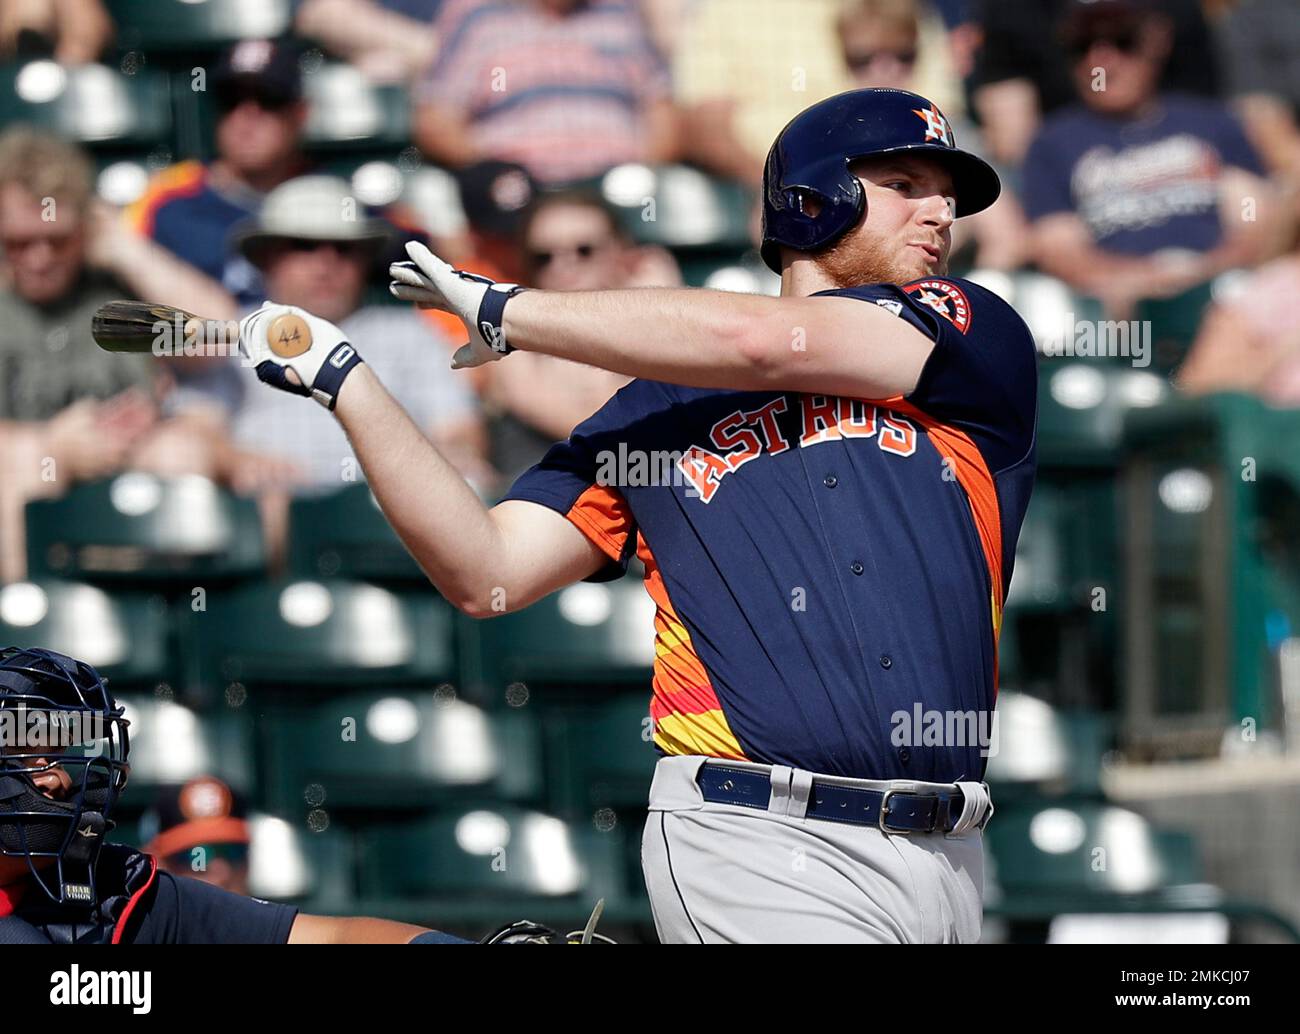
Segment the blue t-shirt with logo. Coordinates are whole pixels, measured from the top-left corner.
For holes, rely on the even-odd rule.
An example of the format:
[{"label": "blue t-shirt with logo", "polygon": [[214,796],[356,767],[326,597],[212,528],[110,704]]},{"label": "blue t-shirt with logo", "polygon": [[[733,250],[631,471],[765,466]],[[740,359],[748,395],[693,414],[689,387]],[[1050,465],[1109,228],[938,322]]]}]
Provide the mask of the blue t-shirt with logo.
[{"label": "blue t-shirt with logo", "polygon": [[1023,169],[1023,202],[1031,221],[1060,212],[1074,212],[1085,222],[1098,245],[1111,252],[1141,256],[1172,247],[1202,252],[1215,248],[1223,238],[1218,206],[1222,172],[1230,166],[1262,175],[1259,159],[1236,119],[1218,102],[1173,94],[1160,97],[1152,113],[1140,118],[1106,116],[1077,105],[1048,118],[1030,148]]}]

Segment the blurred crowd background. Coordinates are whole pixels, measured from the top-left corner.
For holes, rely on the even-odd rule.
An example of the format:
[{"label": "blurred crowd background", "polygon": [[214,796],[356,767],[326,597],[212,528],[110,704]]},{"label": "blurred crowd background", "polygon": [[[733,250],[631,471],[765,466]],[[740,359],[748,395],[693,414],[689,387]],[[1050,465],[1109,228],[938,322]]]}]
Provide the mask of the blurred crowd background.
[{"label": "blurred crowd background", "polygon": [[597,896],[624,937],[653,939],[639,868],[639,834],[653,753],[646,725],[653,606],[637,584],[576,585],[519,614],[474,624],[440,604],[384,523],[343,435],[325,411],[256,386],[252,371],[225,357],[110,356],[93,346],[89,316],[109,298],[143,298],[226,319],[273,298],[338,322],[437,445],[489,501],[622,385],[619,376],[528,353],[454,376],[446,361],[465,336],[457,320],[391,303],[384,268],[415,237],[461,268],[554,291],[679,284],[775,294],[780,284],[757,256],[762,159],[780,127],[811,102],[855,86],[905,87],[935,100],[965,146],[998,166],[1005,193],[990,210],[956,225],[952,268],[1008,298],[1041,347],[1039,483],[1022,536],[1002,633],[999,746],[988,767],[1000,813],[990,826],[989,940],[1300,939],[1300,372],[1300,0],[119,0],[4,0],[0,27],[0,640],[62,650],[102,667],[131,710],[134,767],[123,828],[185,871],[320,910],[385,915],[470,931],[520,917],[580,923]]}]

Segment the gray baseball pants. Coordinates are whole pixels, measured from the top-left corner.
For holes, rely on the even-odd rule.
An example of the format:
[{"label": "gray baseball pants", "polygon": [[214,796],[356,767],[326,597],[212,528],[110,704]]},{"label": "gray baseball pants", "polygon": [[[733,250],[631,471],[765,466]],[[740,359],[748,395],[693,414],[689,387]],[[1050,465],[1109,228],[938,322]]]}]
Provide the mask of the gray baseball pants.
[{"label": "gray baseball pants", "polygon": [[[985,784],[960,782],[966,802],[960,821],[951,833],[902,834],[804,816],[813,774],[785,767],[726,761],[725,765],[770,773],[773,791],[767,811],[704,800],[695,776],[707,759],[698,755],[660,758],[654,776],[642,846],[642,863],[657,932],[662,943],[976,943],[981,930],[984,870],[981,822],[992,809]],[[840,779],[819,775],[815,778],[849,786],[917,792],[938,787],[926,782]]]}]

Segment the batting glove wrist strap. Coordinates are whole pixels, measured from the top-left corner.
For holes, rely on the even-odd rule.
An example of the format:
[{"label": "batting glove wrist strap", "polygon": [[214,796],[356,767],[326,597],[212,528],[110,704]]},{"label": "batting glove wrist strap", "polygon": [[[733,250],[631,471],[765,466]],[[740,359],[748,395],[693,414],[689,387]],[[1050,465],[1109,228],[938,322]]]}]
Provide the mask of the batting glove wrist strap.
[{"label": "batting glove wrist strap", "polygon": [[516,284],[502,283],[492,283],[482,297],[477,314],[477,324],[479,333],[488,347],[503,355],[508,354],[514,350],[506,340],[503,327],[504,312],[507,301],[526,289]]},{"label": "batting glove wrist strap", "polygon": [[345,341],[338,344],[330,353],[321,367],[313,383],[311,393],[312,397],[332,412],[335,407],[338,394],[345,379],[363,361],[351,344]]}]

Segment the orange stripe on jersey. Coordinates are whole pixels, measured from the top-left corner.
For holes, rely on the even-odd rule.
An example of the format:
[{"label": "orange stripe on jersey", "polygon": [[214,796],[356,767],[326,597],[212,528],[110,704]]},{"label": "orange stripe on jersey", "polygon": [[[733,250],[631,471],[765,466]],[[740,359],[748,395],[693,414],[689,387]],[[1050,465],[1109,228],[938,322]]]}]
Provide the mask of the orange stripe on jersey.
[{"label": "orange stripe on jersey", "polygon": [[706,669],[693,647],[689,633],[673,608],[656,561],[643,537],[637,534],[637,554],[646,568],[645,587],[656,605],[653,692],[650,713],[655,725],[655,744],[669,755],[693,754],[739,760],[748,760],[728,724]]},{"label": "orange stripe on jersey", "polygon": [[126,209],[126,219],[129,226],[136,232],[144,236],[152,236],[157,212],[165,203],[174,198],[196,194],[202,188],[206,173],[204,166],[198,161],[190,160],[168,167],[157,174],[150,183],[141,197]]},{"label": "orange stripe on jersey", "polygon": [[607,486],[592,485],[582,493],[570,508],[566,515],[585,535],[614,561],[621,559],[632,525],[632,517],[626,502],[620,494]]},{"label": "orange stripe on jersey", "polygon": [[989,572],[991,587],[990,601],[994,634],[994,687],[997,688],[997,648],[1001,630],[1003,605],[1002,544],[1000,509],[993,477],[975,443],[966,433],[929,416],[897,395],[881,404],[913,418],[925,428],[939,453],[949,464],[955,477],[967,496]]}]

